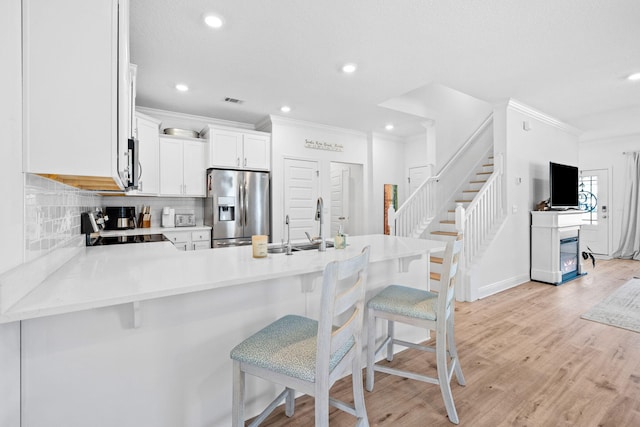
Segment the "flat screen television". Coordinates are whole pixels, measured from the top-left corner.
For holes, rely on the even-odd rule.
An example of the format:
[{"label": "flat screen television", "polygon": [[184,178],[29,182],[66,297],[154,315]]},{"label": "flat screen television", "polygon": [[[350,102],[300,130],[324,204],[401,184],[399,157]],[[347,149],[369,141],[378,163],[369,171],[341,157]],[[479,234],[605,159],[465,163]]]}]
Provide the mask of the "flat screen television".
[{"label": "flat screen television", "polygon": [[550,162],[549,174],[550,188],[549,208],[553,210],[579,209],[579,201],[578,197],[579,187],[579,174],[578,167]]}]

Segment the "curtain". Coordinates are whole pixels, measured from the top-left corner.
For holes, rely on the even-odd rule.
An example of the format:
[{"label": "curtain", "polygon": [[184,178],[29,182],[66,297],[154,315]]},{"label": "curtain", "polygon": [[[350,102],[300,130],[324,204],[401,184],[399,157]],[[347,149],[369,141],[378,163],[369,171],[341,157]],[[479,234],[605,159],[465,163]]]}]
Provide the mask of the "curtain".
[{"label": "curtain", "polygon": [[618,258],[640,260],[640,152],[626,153],[628,155],[625,176],[624,208],[623,212],[621,238],[618,249],[614,252],[613,257]]}]

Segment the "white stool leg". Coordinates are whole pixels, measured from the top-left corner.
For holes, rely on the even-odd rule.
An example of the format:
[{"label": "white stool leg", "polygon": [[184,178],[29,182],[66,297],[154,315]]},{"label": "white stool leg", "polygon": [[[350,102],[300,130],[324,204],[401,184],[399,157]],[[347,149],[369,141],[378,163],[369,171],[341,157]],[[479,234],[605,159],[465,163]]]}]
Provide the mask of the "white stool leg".
[{"label": "white stool leg", "polygon": [[233,360],[233,380],[232,425],[234,427],[244,427],[244,406],[245,384],[245,374],[241,369],[239,361]]},{"label": "white stool leg", "polygon": [[374,371],[373,367],[375,362],[376,338],[376,318],[372,309],[367,309],[367,354],[366,377],[366,387],[367,391],[372,392],[374,385]]},{"label": "white stool leg", "polygon": [[287,389],[286,387],[287,392],[285,400],[285,415],[288,417],[292,417],[294,413],[295,409],[295,390],[287,387]]},{"label": "white stool leg", "polygon": [[356,356],[353,358],[352,367],[352,386],[353,390],[354,404],[358,426],[363,427],[368,427],[369,425],[366,411],[363,387],[362,369],[360,365],[360,358]]},{"label": "white stool leg", "polygon": [[447,325],[442,325],[437,328],[436,337],[436,356],[438,380],[441,392],[450,422],[458,425],[459,422],[453,399],[448,376],[448,360],[446,342],[446,335]]},{"label": "white stool leg", "polygon": [[387,358],[386,356],[387,361],[391,362],[393,359],[394,353],[393,355],[394,335],[394,321],[390,320],[387,320],[387,334],[390,339],[387,345]]},{"label": "white stool leg", "polygon": [[316,384],[315,407],[315,427],[329,427],[329,395],[328,384],[326,382],[322,383]]},{"label": "white stool leg", "polygon": [[466,382],[463,375],[457,351],[454,334],[454,329],[453,312],[448,320],[447,325],[447,335],[449,350],[452,359],[452,363],[454,363],[454,370],[458,384],[465,386]]}]

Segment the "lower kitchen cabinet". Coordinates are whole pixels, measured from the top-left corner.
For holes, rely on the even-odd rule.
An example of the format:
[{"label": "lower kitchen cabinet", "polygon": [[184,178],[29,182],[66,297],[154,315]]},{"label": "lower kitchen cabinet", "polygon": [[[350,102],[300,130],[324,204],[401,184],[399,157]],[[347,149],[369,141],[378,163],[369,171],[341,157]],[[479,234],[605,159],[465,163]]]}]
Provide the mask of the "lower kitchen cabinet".
[{"label": "lower kitchen cabinet", "polygon": [[201,230],[199,231],[165,231],[163,233],[174,245],[178,250],[187,251],[193,250],[210,249],[211,247],[211,232],[208,230]]}]

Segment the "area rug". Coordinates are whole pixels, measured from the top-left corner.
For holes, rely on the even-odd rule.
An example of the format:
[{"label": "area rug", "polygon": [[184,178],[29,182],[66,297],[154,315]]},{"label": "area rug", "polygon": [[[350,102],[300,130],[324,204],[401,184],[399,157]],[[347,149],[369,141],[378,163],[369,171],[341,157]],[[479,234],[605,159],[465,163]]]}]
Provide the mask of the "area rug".
[{"label": "area rug", "polygon": [[640,333],[640,278],[634,278],[623,285],[612,294],[585,313],[581,317],[585,319],[634,331]]}]

